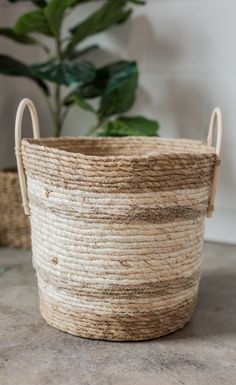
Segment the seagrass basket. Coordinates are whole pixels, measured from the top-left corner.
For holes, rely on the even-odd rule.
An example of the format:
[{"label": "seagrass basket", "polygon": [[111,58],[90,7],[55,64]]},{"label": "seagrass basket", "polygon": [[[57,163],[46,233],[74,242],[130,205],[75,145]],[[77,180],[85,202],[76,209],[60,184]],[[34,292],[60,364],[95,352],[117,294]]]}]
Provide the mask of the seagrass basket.
[{"label": "seagrass basket", "polygon": [[30,235],[30,226],[28,218],[25,216],[24,211],[21,204],[21,196],[18,175],[16,171],[9,169],[7,170],[0,170],[0,247],[10,247],[29,248],[31,244]]},{"label": "seagrass basket", "polygon": [[[197,298],[199,283],[205,214],[211,216],[215,194],[215,188],[219,170],[219,158],[222,134],[222,117],[220,109],[215,109],[212,116],[207,143],[191,140],[162,139],[153,137],[99,138],[54,138],[40,139],[39,134],[37,114],[34,106],[30,100],[26,99],[20,103],[16,119],[16,153],[24,207],[31,220],[33,261],[37,274],[41,314],[49,324],[59,329],[78,336],[117,341],[150,339],[161,336],[181,328],[191,319]],[[34,139],[21,139],[21,122],[25,106],[29,107],[33,123]],[[212,147],[213,135],[218,127],[217,148]]]}]

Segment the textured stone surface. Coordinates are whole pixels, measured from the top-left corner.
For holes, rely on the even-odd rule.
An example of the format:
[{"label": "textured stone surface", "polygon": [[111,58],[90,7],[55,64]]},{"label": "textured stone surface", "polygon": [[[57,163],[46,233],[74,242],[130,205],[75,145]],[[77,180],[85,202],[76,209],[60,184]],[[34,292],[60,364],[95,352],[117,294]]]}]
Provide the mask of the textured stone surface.
[{"label": "textured stone surface", "polygon": [[115,343],[82,339],[56,330],[48,326],[41,317],[38,310],[36,282],[30,259],[30,252],[0,248],[0,385],[147,385],[175,385],[179,384],[194,385],[236,385],[236,247],[207,243],[204,252],[203,275],[201,283],[199,302],[192,322],[179,332],[153,341],[136,343]]}]

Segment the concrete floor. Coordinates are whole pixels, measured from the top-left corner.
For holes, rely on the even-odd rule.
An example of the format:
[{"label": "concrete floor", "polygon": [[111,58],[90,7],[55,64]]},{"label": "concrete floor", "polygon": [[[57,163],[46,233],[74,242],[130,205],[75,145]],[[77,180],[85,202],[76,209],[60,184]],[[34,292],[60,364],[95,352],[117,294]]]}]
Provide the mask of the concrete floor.
[{"label": "concrete floor", "polygon": [[36,283],[29,252],[1,248],[0,252],[0,385],[7,385],[174,385],[178,384],[195,385],[236,385],[236,247],[209,243],[205,245],[203,272],[198,306],[192,322],[179,332],[153,341],[136,343],[115,343],[82,339],[56,330],[48,326],[41,317],[38,310]]}]

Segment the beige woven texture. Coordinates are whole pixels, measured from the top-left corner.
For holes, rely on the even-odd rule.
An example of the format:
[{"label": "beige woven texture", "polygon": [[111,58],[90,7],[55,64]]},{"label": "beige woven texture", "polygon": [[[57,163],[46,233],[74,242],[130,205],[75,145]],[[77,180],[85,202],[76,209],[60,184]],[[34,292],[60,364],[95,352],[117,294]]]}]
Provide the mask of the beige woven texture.
[{"label": "beige woven texture", "polygon": [[216,157],[215,149],[199,141],[183,140],[168,140],[156,138],[139,137],[135,138],[85,138],[23,139],[22,144],[23,163],[26,171],[32,233],[33,263],[37,273],[41,312],[47,322],[57,328],[78,336],[119,341],[150,339],[172,332],[182,327],[191,319],[197,298],[200,274],[204,219],[207,211]]},{"label": "beige woven texture", "polygon": [[29,248],[31,244],[30,235],[30,228],[29,219],[25,216],[24,211],[21,204],[21,199],[20,188],[19,184],[18,175],[16,171],[8,170],[1,170],[0,173],[0,246],[27,248]]}]

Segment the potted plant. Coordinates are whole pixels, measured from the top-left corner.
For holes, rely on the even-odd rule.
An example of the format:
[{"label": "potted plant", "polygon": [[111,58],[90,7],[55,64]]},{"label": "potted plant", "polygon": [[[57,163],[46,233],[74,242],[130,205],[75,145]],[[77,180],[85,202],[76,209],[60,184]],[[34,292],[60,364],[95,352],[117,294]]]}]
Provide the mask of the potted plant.
[{"label": "potted plant", "polygon": [[[60,136],[67,116],[73,104],[96,116],[96,123],[88,129],[88,134],[112,136],[141,135],[157,135],[159,126],[157,122],[141,116],[123,116],[133,105],[138,84],[138,69],[136,61],[119,60],[98,68],[90,61],[85,60],[86,52],[99,48],[95,45],[80,48],[82,42],[91,36],[106,30],[117,24],[126,22],[130,17],[135,6],[145,4],[140,0],[106,0],[93,12],[85,19],[66,31],[62,30],[68,15],[72,12],[77,12],[77,6],[90,0],[30,0],[35,9],[20,16],[13,27],[7,28],[0,28],[0,36],[13,40],[18,43],[31,46],[36,45],[45,52],[46,60],[41,63],[33,63],[28,65],[12,57],[0,54],[0,74],[12,76],[21,76],[29,78],[41,88],[42,96],[46,99],[52,118],[55,136]],[[1,172],[0,173],[0,198],[2,203],[0,207],[1,217],[8,218],[7,222],[0,227],[0,244],[8,244],[18,246],[29,246],[28,226],[21,212],[18,182],[16,172]],[[9,227],[9,223],[16,223],[15,228],[12,224],[14,242],[8,240],[7,232]],[[14,210],[11,209],[12,201],[8,201],[8,197],[12,191],[11,199],[15,196]],[[47,43],[50,39],[53,43],[54,49],[52,51]],[[94,104],[90,101],[96,98],[98,107],[94,109]],[[15,3],[28,0],[7,0],[11,3]]]}]

